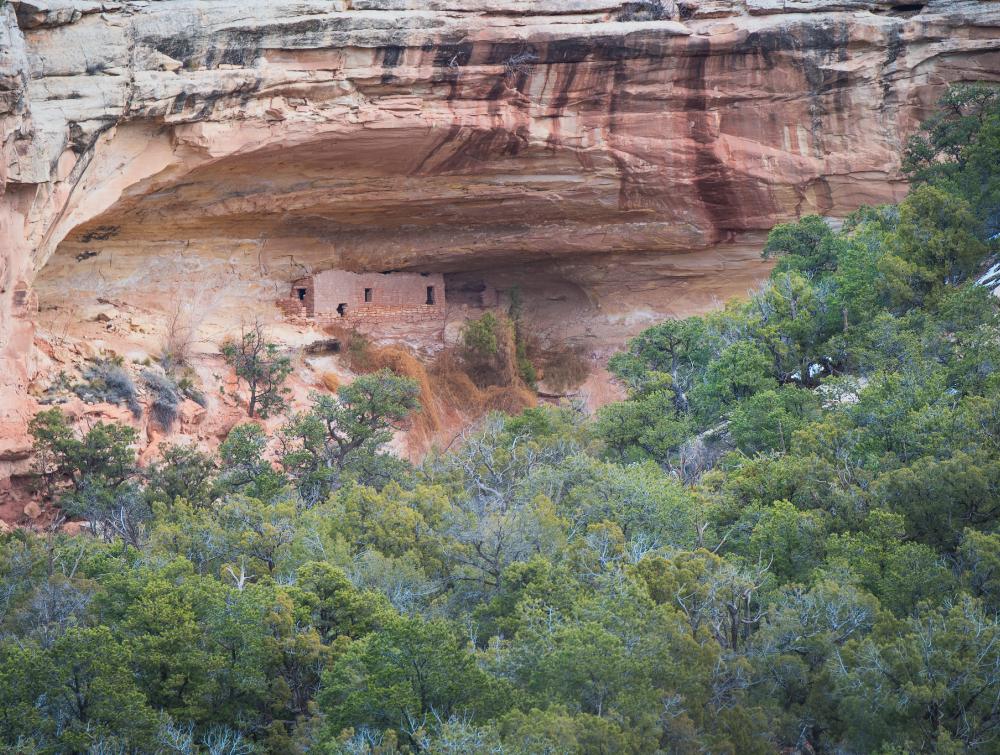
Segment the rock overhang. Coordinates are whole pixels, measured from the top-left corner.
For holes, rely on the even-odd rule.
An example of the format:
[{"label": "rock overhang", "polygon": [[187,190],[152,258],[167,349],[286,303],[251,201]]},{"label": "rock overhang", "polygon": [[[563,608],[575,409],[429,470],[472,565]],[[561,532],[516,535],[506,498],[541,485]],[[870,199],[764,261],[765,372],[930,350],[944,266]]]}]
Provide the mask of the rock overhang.
[{"label": "rock overhang", "polygon": [[[638,327],[651,317],[698,312],[753,285],[766,271],[756,254],[770,225],[809,212],[841,216],[859,204],[897,200],[905,189],[897,168],[901,145],[949,81],[999,78],[1000,3],[991,1],[741,0],[624,3],[607,0],[375,0],[239,3],[226,0],[102,3],[79,0],[24,0],[0,9],[0,118],[2,141],[0,356],[12,376],[0,389],[0,411],[22,415],[31,370],[21,316],[12,317],[10,293],[15,282],[34,282],[45,303],[96,295],[99,288],[164,302],[181,276],[200,279],[220,292],[220,324],[252,296],[266,301],[296,274],[326,267],[431,269],[460,277],[489,272],[508,284],[519,276],[580,304],[565,316],[600,313]],[[595,336],[625,336],[619,325]]]}]

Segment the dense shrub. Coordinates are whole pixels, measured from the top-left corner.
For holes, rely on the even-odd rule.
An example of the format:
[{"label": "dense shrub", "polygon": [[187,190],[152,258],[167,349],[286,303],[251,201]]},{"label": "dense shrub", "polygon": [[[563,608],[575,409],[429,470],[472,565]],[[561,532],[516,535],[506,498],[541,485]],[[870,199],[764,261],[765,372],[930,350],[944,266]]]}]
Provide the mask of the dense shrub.
[{"label": "dense shrub", "polygon": [[463,327],[461,337],[466,356],[470,360],[488,360],[494,358],[498,353],[500,347],[501,329],[501,320],[491,312],[486,312],[480,318],[468,321]]}]

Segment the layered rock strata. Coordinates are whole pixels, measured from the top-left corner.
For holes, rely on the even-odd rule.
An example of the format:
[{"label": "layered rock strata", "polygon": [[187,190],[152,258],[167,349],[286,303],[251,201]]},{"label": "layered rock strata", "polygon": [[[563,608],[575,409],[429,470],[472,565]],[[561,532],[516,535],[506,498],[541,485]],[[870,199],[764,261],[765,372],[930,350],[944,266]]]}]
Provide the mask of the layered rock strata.
[{"label": "layered rock strata", "polygon": [[443,272],[457,286],[483,279],[496,288],[519,286],[541,329],[604,349],[658,317],[701,311],[753,285],[766,271],[758,259],[761,239],[774,223],[809,212],[841,217],[861,204],[897,200],[905,190],[897,168],[901,146],[949,81],[1000,79],[1000,0],[221,0],[7,0],[0,13],[0,478],[25,460],[25,423],[35,408],[29,389],[45,362],[34,347],[35,327],[89,339],[87,307],[110,307],[150,351],[181,303],[202,310],[197,321],[207,344],[249,316],[276,318],[274,302],[295,278],[328,268]]}]

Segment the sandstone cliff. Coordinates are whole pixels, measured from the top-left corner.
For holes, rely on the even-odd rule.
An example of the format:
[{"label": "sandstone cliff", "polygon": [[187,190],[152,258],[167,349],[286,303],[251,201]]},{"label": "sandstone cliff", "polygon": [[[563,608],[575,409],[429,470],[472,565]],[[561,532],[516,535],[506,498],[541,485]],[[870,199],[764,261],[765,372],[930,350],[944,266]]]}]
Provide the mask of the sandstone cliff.
[{"label": "sandstone cliff", "polygon": [[35,408],[30,389],[41,373],[59,368],[58,339],[90,342],[111,333],[150,352],[182,309],[194,310],[205,345],[252,313],[274,319],[273,301],[298,274],[331,267],[365,270],[414,269],[448,273],[455,286],[485,276],[493,286],[522,286],[539,326],[605,349],[658,316],[693,312],[745,290],[766,272],[757,257],[762,236],[774,223],[807,212],[841,216],[863,203],[891,202],[904,192],[897,169],[901,145],[949,81],[1000,79],[1000,0],[153,0],[0,0],[0,479],[25,464],[25,422]]}]

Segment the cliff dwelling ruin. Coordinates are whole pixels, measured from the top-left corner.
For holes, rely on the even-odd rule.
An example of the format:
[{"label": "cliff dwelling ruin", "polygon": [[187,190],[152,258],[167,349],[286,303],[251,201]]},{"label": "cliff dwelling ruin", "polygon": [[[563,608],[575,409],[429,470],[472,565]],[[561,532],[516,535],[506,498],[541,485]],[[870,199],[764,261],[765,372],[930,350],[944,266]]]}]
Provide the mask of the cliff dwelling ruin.
[{"label": "cliff dwelling ruin", "polygon": [[331,269],[293,280],[288,298],[276,302],[287,317],[323,324],[341,324],[346,327],[367,331],[379,331],[388,326],[443,324],[446,316],[445,282],[442,273],[387,272],[381,273],[360,273]]}]

